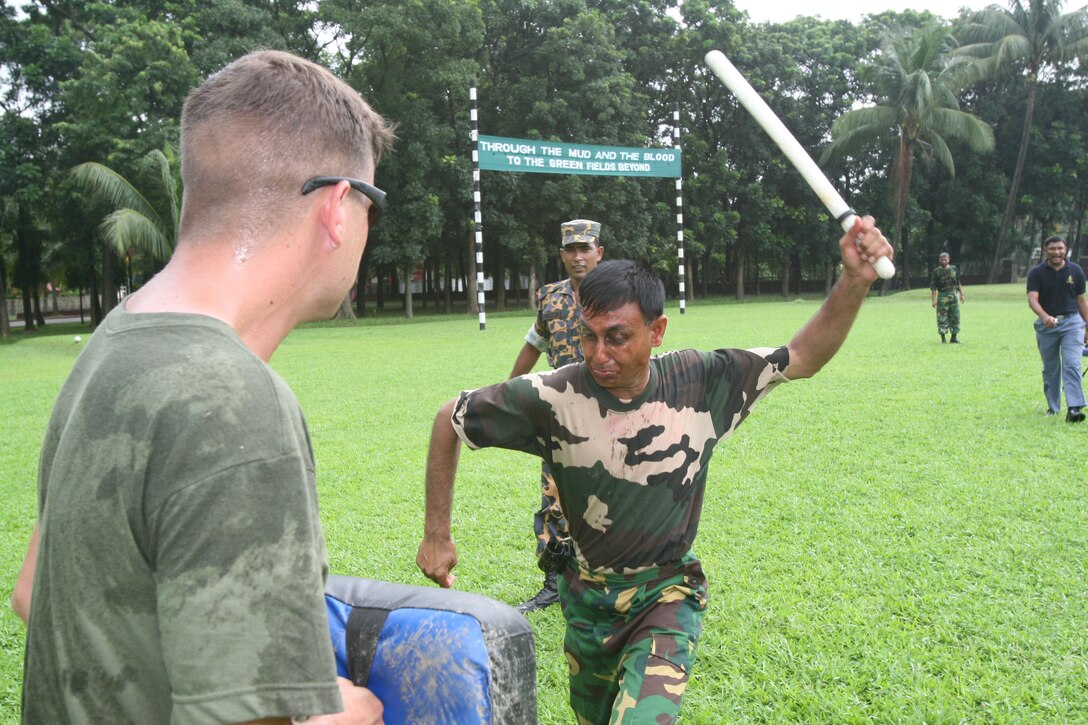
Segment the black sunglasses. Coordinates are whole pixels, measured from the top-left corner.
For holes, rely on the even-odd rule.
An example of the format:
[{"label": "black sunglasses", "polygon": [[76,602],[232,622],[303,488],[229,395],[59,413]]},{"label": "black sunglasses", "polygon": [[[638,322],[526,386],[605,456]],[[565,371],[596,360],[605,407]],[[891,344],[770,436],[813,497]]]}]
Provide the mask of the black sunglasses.
[{"label": "black sunglasses", "polygon": [[348,182],[351,187],[365,196],[372,202],[368,211],[369,226],[373,227],[379,222],[385,204],[386,193],[380,189],[364,181],[348,177],[332,176],[321,176],[310,179],[303,184],[301,194],[305,195],[319,188],[337,184],[342,181]]}]

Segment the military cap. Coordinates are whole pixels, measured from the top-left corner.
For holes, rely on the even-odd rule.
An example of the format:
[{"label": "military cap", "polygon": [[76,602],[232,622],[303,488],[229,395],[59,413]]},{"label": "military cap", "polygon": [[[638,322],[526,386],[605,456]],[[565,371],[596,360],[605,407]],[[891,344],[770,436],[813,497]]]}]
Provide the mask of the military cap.
[{"label": "military cap", "polygon": [[585,219],[575,219],[561,224],[562,246],[581,243],[588,244],[597,244],[600,231],[600,223]]}]

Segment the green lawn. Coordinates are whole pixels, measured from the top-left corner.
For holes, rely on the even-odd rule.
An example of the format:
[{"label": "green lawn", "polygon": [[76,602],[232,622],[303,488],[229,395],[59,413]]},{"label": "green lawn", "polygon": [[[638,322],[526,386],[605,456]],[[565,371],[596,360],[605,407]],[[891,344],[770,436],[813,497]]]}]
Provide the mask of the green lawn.
[{"label": "green lawn", "polygon": [[[869,300],[841,353],[815,379],[779,387],[719,451],[711,468],[700,536],[694,545],[710,580],[711,604],[694,677],[685,695],[684,723],[798,722],[1057,723],[1088,721],[1088,504],[1085,493],[1088,428],[1044,416],[1039,362],[1022,285],[968,287],[961,346],[940,345],[927,289]],[[423,520],[423,463],[433,412],[461,389],[499,380],[508,374],[530,320],[529,313],[490,315],[484,333],[472,316],[418,319],[413,323],[307,327],[291,334],[271,361],[298,394],[309,421],[317,455],[321,505],[333,572],[425,585],[413,562]],[[458,587],[515,603],[536,591],[541,578],[532,561],[531,516],[538,503],[538,463],[523,455],[497,451],[464,452],[455,503],[454,535],[459,543]],[[62,334],[16,335],[14,344],[0,345],[0,394],[5,410],[0,446],[0,590],[10,592],[34,518],[37,451],[51,404],[80,347],[71,337],[86,328],[65,327]],[[696,301],[682,317],[671,303],[666,348],[782,345],[817,308],[816,300],[782,301],[776,296],[742,304]],[[540,723],[568,723],[560,612],[554,607],[531,617],[537,639]],[[17,722],[24,628],[5,607],[0,616],[0,723]]]}]

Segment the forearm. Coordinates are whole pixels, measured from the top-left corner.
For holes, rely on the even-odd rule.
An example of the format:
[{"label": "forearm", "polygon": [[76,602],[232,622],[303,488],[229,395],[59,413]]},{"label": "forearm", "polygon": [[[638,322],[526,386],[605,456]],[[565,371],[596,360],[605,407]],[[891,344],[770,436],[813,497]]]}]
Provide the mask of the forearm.
[{"label": "forearm", "polygon": [[36,568],[36,562],[39,546],[40,526],[36,524],[31,536],[26,555],[18,576],[14,591],[11,597],[11,605],[14,612],[24,623],[28,625],[33,581]]},{"label": "forearm", "polygon": [[831,293],[820,309],[789,342],[790,362],[786,375],[791,379],[799,379],[813,376],[837,353],[856,319],[859,310],[871,286],[871,281],[845,274],[836,284]]},{"label": "forearm", "polygon": [[542,352],[526,341],[519,353],[509,377],[512,378],[531,372]]},{"label": "forearm", "polygon": [[1052,317],[1043,309],[1039,301],[1039,297],[1038,292],[1028,292],[1028,303],[1030,308],[1044,323]]},{"label": "forearm", "polygon": [[451,587],[456,578],[451,571],[457,564],[456,546],[451,534],[451,517],[453,488],[460,449],[460,441],[453,427],[451,417],[455,401],[451,401],[439,411],[433,426],[426,471],[426,500],[424,534],[417,553],[417,565],[426,576],[443,587]]},{"label": "forearm", "polygon": [[450,526],[454,480],[459,459],[460,441],[453,427],[451,419],[454,400],[441,408],[433,424],[426,469],[426,505],[425,538],[439,537],[444,539],[450,537]]}]

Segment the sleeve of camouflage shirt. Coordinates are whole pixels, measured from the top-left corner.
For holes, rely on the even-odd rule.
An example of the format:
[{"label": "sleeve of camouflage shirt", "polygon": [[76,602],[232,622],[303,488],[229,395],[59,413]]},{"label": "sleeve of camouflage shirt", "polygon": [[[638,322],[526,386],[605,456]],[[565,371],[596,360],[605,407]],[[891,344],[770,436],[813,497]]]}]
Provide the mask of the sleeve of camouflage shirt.
[{"label": "sleeve of camouflage shirt", "polygon": [[557,375],[558,370],[524,376],[475,390],[462,392],[455,406],[452,418],[454,429],[463,442],[473,450],[485,447],[497,447],[519,451],[546,458],[546,446],[543,436],[550,427],[550,407],[542,401],[528,378]]},{"label": "sleeve of camouflage shirt", "polygon": [[537,314],[535,322],[530,328],[525,337],[525,341],[543,353],[547,352],[550,335],[550,331],[543,317],[543,307],[542,303],[545,293],[545,287],[542,287],[537,290],[536,297],[536,306]]},{"label": "sleeve of camouflage shirt", "polygon": [[[789,366],[789,352],[786,346],[775,348],[755,348],[747,350],[721,349],[707,355],[708,375],[712,378],[728,373],[730,383],[725,387],[730,393],[711,414],[726,416],[723,420],[714,422],[720,438],[725,437],[748,416],[754,406],[779,384],[790,380],[782,373]],[[719,387],[712,382],[711,389]]]}]

